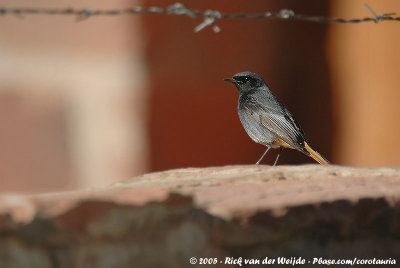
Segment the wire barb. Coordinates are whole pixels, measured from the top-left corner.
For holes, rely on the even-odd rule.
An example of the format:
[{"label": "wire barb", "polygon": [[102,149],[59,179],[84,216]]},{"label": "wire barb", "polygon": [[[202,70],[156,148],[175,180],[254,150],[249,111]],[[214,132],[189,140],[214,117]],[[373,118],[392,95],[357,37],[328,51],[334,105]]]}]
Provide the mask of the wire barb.
[{"label": "wire barb", "polygon": [[374,21],[376,24],[380,21],[382,21],[386,16],[387,18],[395,15],[397,14],[395,13],[384,13],[380,15],[377,15],[373,9],[366,3],[364,3],[364,6],[371,12],[374,17]]},{"label": "wire barb", "polygon": [[200,23],[196,28],[195,26],[194,32],[197,33],[199,32],[208,26],[211,26],[214,32],[217,33],[221,32],[220,28],[216,25],[215,26],[215,22],[217,19],[221,19],[222,16],[220,12],[215,10],[206,10],[204,13],[205,18],[204,19],[202,23]]},{"label": "wire barb", "polygon": [[196,15],[193,11],[187,8],[181,3],[177,2],[167,7],[166,12],[166,14],[171,15],[186,15],[192,18],[194,18]]},{"label": "wire barb", "polygon": [[295,12],[293,10],[287,9],[281,9],[279,12],[279,16],[283,19],[293,19],[295,16]]},{"label": "wire barb", "polygon": [[76,21],[79,22],[87,19],[91,16],[93,15],[93,10],[89,9],[82,9],[84,10],[80,10],[80,11],[77,15]]}]

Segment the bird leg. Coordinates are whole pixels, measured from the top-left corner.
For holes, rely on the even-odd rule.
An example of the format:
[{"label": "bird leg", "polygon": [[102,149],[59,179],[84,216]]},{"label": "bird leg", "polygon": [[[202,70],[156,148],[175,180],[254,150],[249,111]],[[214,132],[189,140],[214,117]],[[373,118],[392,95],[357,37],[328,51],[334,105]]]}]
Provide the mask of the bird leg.
[{"label": "bird leg", "polygon": [[278,154],[275,161],[273,165],[274,166],[277,164],[279,157],[283,149],[283,147],[280,147]]},{"label": "bird leg", "polygon": [[270,145],[269,147],[268,145],[266,150],[261,157],[256,163],[256,165],[259,165],[262,160],[267,153],[271,148]]}]

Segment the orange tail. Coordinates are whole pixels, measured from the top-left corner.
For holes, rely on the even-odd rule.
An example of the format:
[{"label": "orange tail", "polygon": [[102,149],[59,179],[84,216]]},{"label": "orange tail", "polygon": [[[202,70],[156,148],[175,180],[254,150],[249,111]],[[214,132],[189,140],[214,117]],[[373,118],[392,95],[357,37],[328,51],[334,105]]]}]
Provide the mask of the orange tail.
[{"label": "orange tail", "polygon": [[317,152],[312,149],[305,141],[304,144],[305,149],[309,152],[311,157],[315,160],[322,165],[329,165],[330,163],[323,157]]}]

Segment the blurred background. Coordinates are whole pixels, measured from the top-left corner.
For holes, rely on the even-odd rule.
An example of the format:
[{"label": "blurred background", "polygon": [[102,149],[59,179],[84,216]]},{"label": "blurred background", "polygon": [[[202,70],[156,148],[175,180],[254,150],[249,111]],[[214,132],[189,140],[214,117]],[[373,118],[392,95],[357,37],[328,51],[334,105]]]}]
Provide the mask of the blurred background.
[{"label": "blurred background", "polygon": [[[400,89],[399,65],[400,59],[400,24],[396,22],[349,24],[329,24],[292,21],[241,19],[220,20],[215,23],[223,30],[219,35],[207,28],[196,34],[192,31],[203,19],[190,17],[147,14],[91,17],[78,22],[75,16],[23,15],[0,15],[0,192],[26,192],[30,193],[102,186],[147,172],[176,168],[244,164],[254,164],[266,148],[253,142],[244,131],[237,116],[238,93],[235,87],[221,80],[241,71],[253,71],[263,76],[269,86],[286,105],[302,126],[312,146],[335,164],[365,167],[400,166]],[[367,2],[377,14],[400,12],[400,2],[396,0],[329,1],[311,0],[230,1],[192,0],[180,2],[189,8],[203,10],[211,9],[226,12],[260,13],[288,8],[302,14],[347,18],[360,18],[373,16],[362,3]],[[176,1],[97,1],[2,0],[1,7],[21,7],[123,9],[139,5],[167,7]],[[314,163],[311,159],[295,151],[285,150],[278,164],[292,164]],[[262,164],[273,164],[277,150],[268,153]]]}]

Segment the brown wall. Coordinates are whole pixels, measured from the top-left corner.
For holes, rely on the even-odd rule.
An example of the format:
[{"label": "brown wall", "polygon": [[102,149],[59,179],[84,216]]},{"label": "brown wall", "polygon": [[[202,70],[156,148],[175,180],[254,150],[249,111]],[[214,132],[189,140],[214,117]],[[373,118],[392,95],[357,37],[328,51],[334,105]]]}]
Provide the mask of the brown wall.
[{"label": "brown wall", "polygon": [[[258,20],[225,20],[216,22],[222,29],[222,34],[215,34],[208,28],[197,34],[193,34],[193,29],[201,20],[193,20],[183,17],[156,18],[148,16],[143,17],[147,43],[146,47],[149,70],[151,92],[149,106],[150,118],[149,122],[151,151],[150,168],[156,170],[179,167],[238,164],[252,164],[259,158],[265,148],[252,142],[244,131],[237,117],[237,104],[238,92],[233,86],[221,80],[238,72],[248,70],[261,74],[273,90],[284,102],[300,122],[314,147],[327,157],[331,158],[332,123],[331,106],[331,89],[325,52],[325,38],[328,25],[302,22],[289,22]],[[294,1],[255,1],[249,6],[247,1],[237,1],[230,6],[231,1],[184,1],[185,6],[206,9],[211,7],[229,12],[259,12],[268,10],[277,11],[284,7],[296,10],[300,13],[328,15],[327,1],[306,1],[307,5]],[[282,156],[280,164],[304,163],[313,161],[298,153],[286,151]],[[272,163],[277,152],[271,152],[263,163]]]},{"label": "brown wall", "polygon": [[[400,166],[400,142],[399,138],[400,128],[400,74],[399,70],[400,56],[400,31],[399,24],[395,22],[376,23],[369,23],[349,26],[337,24],[331,26],[330,32],[327,44],[327,54],[331,64],[332,85],[334,86],[336,123],[338,130],[335,134],[334,144],[335,150],[334,156],[339,164],[374,167],[379,166]],[[358,17],[371,16],[370,12],[363,6],[364,1],[342,1],[332,1],[332,15],[347,17],[354,16]],[[377,14],[396,12],[399,13],[400,2],[395,0],[373,1],[368,2]]]}]

